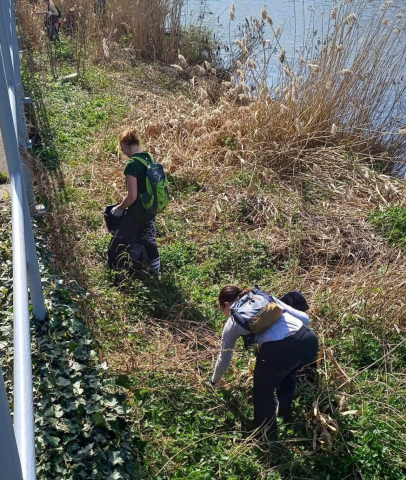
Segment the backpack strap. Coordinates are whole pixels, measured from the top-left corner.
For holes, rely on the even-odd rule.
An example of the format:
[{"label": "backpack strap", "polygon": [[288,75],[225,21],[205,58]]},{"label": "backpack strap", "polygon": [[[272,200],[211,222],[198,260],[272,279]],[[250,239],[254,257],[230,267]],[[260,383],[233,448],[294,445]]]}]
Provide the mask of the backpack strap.
[{"label": "backpack strap", "polygon": [[234,321],[242,328],[247,331],[251,333],[251,331],[244,321],[243,321],[237,311],[235,313],[231,315]]},{"label": "backpack strap", "polygon": [[148,152],[145,152],[149,158],[146,160],[142,157],[136,154],[135,154],[130,158],[138,160],[143,165],[147,168],[150,164],[155,163],[154,157]]}]

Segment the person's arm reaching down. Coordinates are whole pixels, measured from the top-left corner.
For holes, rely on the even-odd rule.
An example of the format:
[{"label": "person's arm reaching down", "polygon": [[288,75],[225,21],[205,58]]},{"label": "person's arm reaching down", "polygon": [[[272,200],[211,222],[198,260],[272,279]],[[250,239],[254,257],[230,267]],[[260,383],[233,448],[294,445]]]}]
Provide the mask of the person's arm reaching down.
[{"label": "person's arm reaching down", "polygon": [[137,177],[130,175],[126,175],[127,187],[127,195],[121,203],[112,209],[112,214],[116,216],[121,216],[122,212],[127,208],[133,204],[137,198],[138,193],[137,186]]},{"label": "person's arm reaching down", "polygon": [[217,359],[214,372],[211,381],[212,385],[219,383],[227,370],[231,361],[235,345],[237,340],[241,334],[239,325],[229,317],[224,327],[221,342],[221,350]]}]

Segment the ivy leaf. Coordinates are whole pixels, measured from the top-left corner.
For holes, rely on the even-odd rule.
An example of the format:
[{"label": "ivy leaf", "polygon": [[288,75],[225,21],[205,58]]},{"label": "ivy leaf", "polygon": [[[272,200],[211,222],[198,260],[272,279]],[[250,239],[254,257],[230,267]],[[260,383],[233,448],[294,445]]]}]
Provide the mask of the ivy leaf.
[{"label": "ivy leaf", "polygon": [[116,378],[116,382],[115,380],[116,385],[121,386],[127,389],[131,388],[131,382],[130,378],[127,375],[121,374]]},{"label": "ivy leaf", "polygon": [[98,405],[87,404],[85,408],[87,414],[91,414],[99,411],[100,410],[100,406]]},{"label": "ivy leaf", "polygon": [[53,388],[53,385],[51,381],[46,377],[45,377],[41,383],[40,388],[41,389],[43,390],[44,389],[48,390]]},{"label": "ivy leaf", "polygon": [[109,400],[107,399],[103,401],[104,405],[110,407],[114,407],[118,403],[116,399],[114,398],[113,398]]},{"label": "ivy leaf", "polygon": [[71,383],[70,381],[62,377],[59,377],[56,382],[57,385],[60,386],[64,387],[70,385]]},{"label": "ivy leaf", "polygon": [[76,395],[81,395],[83,392],[83,388],[81,388],[81,382],[79,381],[73,384],[73,393]]},{"label": "ivy leaf", "polygon": [[64,414],[64,412],[61,406],[59,405],[55,405],[54,408],[54,416],[57,418],[59,418],[63,416]]},{"label": "ivy leaf", "polygon": [[92,418],[94,422],[96,427],[107,428],[107,423],[105,418],[102,413],[98,412],[92,415]]},{"label": "ivy leaf", "polygon": [[120,451],[114,451],[112,457],[113,455],[112,461],[113,465],[122,464],[124,463],[124,459],[122,458],[121,453]]},{"label": "ivy leaf", "polygon": [[58,447],[60,440],[58,437],[48,436],[45,437],[45,442],[53,447]]},{"label": "ivy leaf", "polygon": [[118,471],[114,471],[108,478],[107,480],[119,480],[123,478],[119,472]]}]

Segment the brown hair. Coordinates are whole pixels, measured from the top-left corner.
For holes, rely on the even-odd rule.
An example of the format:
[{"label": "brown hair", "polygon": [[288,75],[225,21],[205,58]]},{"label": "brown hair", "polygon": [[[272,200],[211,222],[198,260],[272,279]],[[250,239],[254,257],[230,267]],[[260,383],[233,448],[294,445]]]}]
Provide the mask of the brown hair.
[{"label": "brown hair", "polygon": [[129,146],[131,145],[135,145],[139,146],[140,144],[140,140],[138,136],[137,132],[135,128],[128,128],[121,133],[119,138],[119,142],[120,146],[125,145]]},{"label": "brown hair", "polygon": [[245,289],[241,289],[238,287],[233,285],[229,285],[222,288],[219,295],[218,300],[220,307],[224,306],[227,301],[230,305],[241,298],[245,295],[250,292],[251,289],[247,288]]}]

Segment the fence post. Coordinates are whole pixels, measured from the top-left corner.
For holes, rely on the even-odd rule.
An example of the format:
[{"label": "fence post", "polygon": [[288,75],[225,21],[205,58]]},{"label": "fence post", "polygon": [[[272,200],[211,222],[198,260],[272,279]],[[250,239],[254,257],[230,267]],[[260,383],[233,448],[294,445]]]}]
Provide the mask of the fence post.
[{"label": "fence post", "polygon": [[11,176],[12,222],[13,268],[13,303],[14,325],[14,427],[24,480],[36,480],[34,424],[31,349],[30,326],[28,307],[27,273],[26,264],[24,217],[24,209],[23,205],[26,201],[22,185],[21,173],[13,172]]},{"label": "fence post", "polygon": [[22,475],[20,462],[11,419],[9,407],[7,399],[5,387],[0,365],[0,435],[0,455],[1,477],[8,480],[23,480]]},{"label": "fence post", "polygon": [[[22,188],[22,177],[18,146],[15,133],[16,126],[12,120],[12,113],[7,83],[2,61],[0,61],[0,126],[11,182],[12,219],[13,263],[13,301],[14,335],[14,421],[16,438],[24,480],[35,480],[35,458],[33,401],[30,328],[28,306],[27,267],[25,241],[30,239],[24,228],[24,210],[28,212],[28,205],[26,196]],[[3,45],[1,45],[1,60],[4,59]],[[38,280],[40,284],[39,270],[37,262]],[[45,308],[42,303],[43,312],[45,316]],[[32,236],[31,241],[35,242]]]},{"label": "fence post", "polygon": [[[21,66],[19,55],[19,50],[16,32],[14,6],[11,0],[0,0],[0,18],[0,38],[3,45],[7,45],[10,51],[10,55],[5,55],[5,67],[8,84],[13,90],[16,101],[14,114],[17,122],[17,140],[22,150],[26,152],[30,145],[23,106],[25,96],[20,71]],[[28,203],[31,208],[35,208],[35,202],[30,171],[25,159],[22,163],[22,169],[25,189],[27,196]]]},{"label": "fence post", "polygon": [[[28,305],[27,266],[31,265],[29,278],[32,283],[30,289],[34,310],[34,316],[45,318],[45,311],[39,271],[31,222],[28,212],[28,206],[27,197],[23,189],[22,174],[17,137],[17,123],[12,111],[12,103],[14,99],[13,89],[9,89],[4,68],[10,54],[11,45],[3,43],[4,37],[0,36],[1,45],[0,54],[0,125],[11,184],[12,216],[13,274],[14,353],[14,423],[16,440],[20,458],[22,471],[24,480],[36,480],[36,474],[32,374],[30,328]],[[5,23],[0,9],[0,16]]]},{"label": "fence post", "polygon": [[[2,119],[1,126],[4,148],[6,156],[10,178],[13,172],[17,172],[23,175],[18,148],[18,108],[19,102],[16,96],[15,84],[9,85],[8,81],[10,77],[13,79],[14,75],[12,71],[12,45],[9,41],[9,35],[6,34],[6,24],[4,14],[4,8],[0,8],[0,37],[2,64],[0,64],[0,76],[2,77],[0,87],[1,95],[0,99],[1,107],[1,115]],[[46,313],[38,264],[36,249],[31,220],[27,212],[29,212],[29,207],[22,203],[25,212],[24,219],[26,234],[25,242],[28,273],[28,279],[30,290],[30,294],[33,307],[33,314],[37,319],[42,320],[46,317]],[[27,187],[26,183],[32,180],[25,178],[24,187]],[[3,0],[0,0],[0,5],[3,5]]]}]

